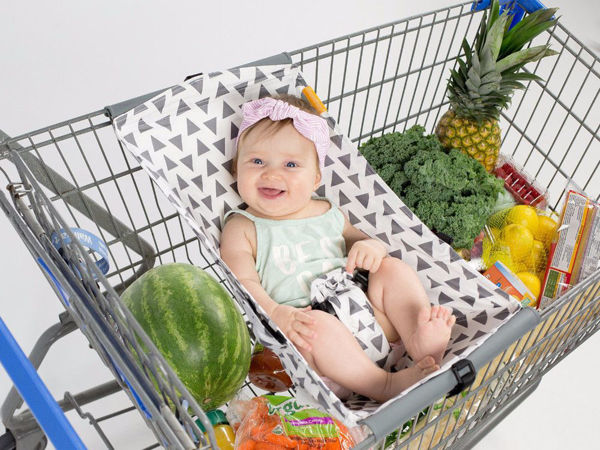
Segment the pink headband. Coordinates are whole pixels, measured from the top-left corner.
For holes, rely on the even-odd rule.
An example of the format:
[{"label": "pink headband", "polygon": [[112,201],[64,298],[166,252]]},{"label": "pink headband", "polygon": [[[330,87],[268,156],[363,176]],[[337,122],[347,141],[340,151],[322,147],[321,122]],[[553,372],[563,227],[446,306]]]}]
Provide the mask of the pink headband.
[{"label": "pink headband", "polygon": [[236,140],[236,149],[240,137],[245,130],[256,123],[260,120],[267,117],[274,121],[278,121],[288,118],[293,119],[293,125],[298,132],[315,144],[321,170],[324,170],[324,162],[326,153],[330,145],[329,130],[326,121],[322,118],[304,111],[283,101],[268,97],[251,101],[242,105],[243,119],[239,129],[238,136]]}]

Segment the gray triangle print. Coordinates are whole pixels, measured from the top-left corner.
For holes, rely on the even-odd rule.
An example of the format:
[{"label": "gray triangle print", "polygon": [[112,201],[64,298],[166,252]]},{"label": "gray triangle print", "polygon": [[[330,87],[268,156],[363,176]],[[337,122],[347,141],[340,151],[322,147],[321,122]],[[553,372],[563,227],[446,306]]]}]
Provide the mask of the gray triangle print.
[{"label": "gray triangle print", "polygon": [[203,86],[203,79],[200,75],[200,77],[196,78],[195,79],[190,81],[190,85],[199,93],[197,94],[202,94]]},{"label": "gray triangle print", "polygon": [[131,133],[123,137],[124,140],[129,143],[135,146],[137,145],[135,138],[133,134],[134,133]]},{"label": "gray triangle print", "polygon": [[339,206],[343,206],[351,202],[351,200],[340,190],[338,197],[338,202]]},{"label": "gray triangle print", "polygon": [[355,197],[361,204],[364,208],[367,208],[369,203],[369,199],[370,195],[367,193],[363,194],[357,195]]},{"label": "gray triangle print", "polygon": [[422,257],[417,256],[417,272],[419,272],[430,268],[432,266],[429,264],[421,258]]},{"label": "gray triangle print", "polygon": [[179,166],[165,155],[164,158],[167,170],[171,171],[173,169]]},{"label": "gray triangle print", "polygon": [[234,114],[235,114],[235,110],[232,108],[224,101],[223,104],[223,113],[222,118],[224,119]]},{"label": "gray triangle print", "polygon": [[287,86],[283,86],[281,87],[276,89],[276,92],[280,95],[285,95],[289,94],[289,87]]},{"label": "gray triangle print", "polygon": [[430,241],[423,244],[420,244],[419,247],[426,253],[430,256],[433,256],[433,242]]},{"label": "gray triangle print", "polygon": [[156,122],[157,124],[162,126],[170,131],[172,130],[171,125],[170,116],[166,116],[160,119]]},{"label": "gray triangle print", "polygon": [[178,107],[178,109],[176,115],[178,116],[183,114],[190,110],[190,107],[182,100],[180,100]]},{"label": "gray triangle print", "polygon": [[351,298],[348,298],[348,302],[350,315],[352,315],[357,313],[363,310],[363,308]]},{"label": "gray triangle print", "polygon": [[343,138],[343,136],[339,135],[335,135],[330,137],[331,142],[335,145],[340,149],[342,148]]},{"label": "gray triangle print", "polygon": [[365,216],[364,217],[365,220],[375,228],[377,228],[377,222],[376,224],[377,217],[377,213],[372,213]]},{"label": "gray triangle print", "polygon": [[141,117],[138,123],[138,131],[141,133],[143,133],[147,131],[152,129]]},{"label": "gray triangle print", "polygon": [[200,130],[200,128],[194,124],[191,120],[187,119],[187,136],[192,136],[190,135],[194,134]]},{"label": "gray triangle print", "polygon": [[348,178],[353,182],[355,186],[359,188],[361,187],[359,179],[359,175],[357,174],[353,174],[348,177]]},{"label": "gray triangle print", "polygon": [[459,298],[468,304],[472,307],[475,303],[475,298],[471,296],[468,295],[462,296]]},{"label": "gray triangle print", "polygon": [[239,128],[233,123],[231,123],[231,126],[230,139],[234,139],[237,138],[239,130]]},{"label": "gray triangle print", "polygon": [[210,151],[210,150],[202,141],[198,139],[197,142],[197,156],[201,156],[206,153]]},{"label": "gray triangle print", "polygon": [[374,181],[373,188],[373,189],[375,193],[374,195],[376,196],[381,195],[387,193],[387,191],[376,181]]},{"label": "gray triangle print", "polygon": [[166,99],[165,95],[163,95],[158,98],[152,101],[152,102],[159,112],[162,113],[165,105]]},{"label": "gray triangle print", "polygon": [[183,150],[182,142],[182,138],[181,135],[178,135],[168,140],[170,141],[170,142],[180,150]]},{"label": "gray triangle print", "polygon": [[455,290],[459,292],[460,292],[460,280],[459,278],[455,278],[446,281],[446,284]]},{"label": "gray triangle print", "polygon": [[196,101],[196,106],[198,106],[203,112],[208,113],[208,108],[209,98],[205,98],[207,99],[203,99],[197,102]]},{"label": "gray triangle print", "polygon": [[351,160],[351,155],[343,155],[342,157],[341,155],[338,159],[345,167],[349,169],[350,168]]},{"label": "gray triangle print", "polygon": [[259,94],[259,99],[260,99],[271,96],[270,92],[266,89],[264,85],[260,85]]},{"label": "gray triangle print", "polygon": [[382,351],[383,337],[384,336],[380,335],[372,339],[371,342],[375,347],[378,351]]},{"label": "gray triangle print", "polygon": [[180,160],[181,164],[182,163],[192,171],[193,171],[193,157],[192,155],[188,155]]},{"label": "gray triangle print", "polygon": [[206,168],[207,174],[209,177],[214,174],[219,172],[219,169],[213,165],[210,161],[211,160],[206,160]]},{"label": "gray triangle print", "polygon": [[220,82],[219,81],[217,92],[215,97],[217,98],[227,94],[229,93],[229,90]]},{"label": "gray triangle print", "polygon": [[217,134],[217,119],[215,118],[213,118],[209,120],[205,122],[204,121],[204,125],[215,134]]},{"label": "gray triangle print", "polygon": [[177,178],[180,190],[185,190],[188,186],[188,184],[181,176],[177,175]]},{"label": "gray triangle print", "polygon": [[332,173],[331,186],[336,186],[343,183],[345,181],[341,178],[340,178],[338,174],[334,172]]},{"label": "gray triangle print", "polygon": [[226,149],[225,148],[225,138],[223,138],[213,143],[214,147],[218,149],[222,154],[225,154]]},{"label": "gray triangle print", "polygon": [[245,97],[245,92],[247,88],[248,84],[248,82],[245,82],[238,84],[235,86],[235,90],[243,97]]},{"label": "gray triangle print", "polygon": [[217,198],[226,193],[227,193],[227,190],[217,181],[215,181],[216,196]]}]

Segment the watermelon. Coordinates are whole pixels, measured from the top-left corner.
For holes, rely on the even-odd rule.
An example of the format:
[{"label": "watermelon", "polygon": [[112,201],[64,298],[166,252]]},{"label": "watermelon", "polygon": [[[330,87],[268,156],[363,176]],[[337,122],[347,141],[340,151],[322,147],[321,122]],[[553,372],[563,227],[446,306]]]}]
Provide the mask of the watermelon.
[{"label": "watermelon", "polygon": [[122,295],[122,299],[146,333],[162,354],[182,382],[203,409],[208,410],[215,408],[230,400],[241,386],[249,370],[251,354],[251,341],[245,321],[227,291],[213,278],[203,270],[190,264],[170,263],[149,270],[127,288]]}]

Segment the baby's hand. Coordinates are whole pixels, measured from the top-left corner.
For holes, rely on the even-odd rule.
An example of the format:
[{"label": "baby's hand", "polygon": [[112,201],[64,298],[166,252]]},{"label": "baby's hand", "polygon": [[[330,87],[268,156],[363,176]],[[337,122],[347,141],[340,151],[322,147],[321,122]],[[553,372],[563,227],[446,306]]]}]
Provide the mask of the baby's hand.
[{"label": "baby's hand", "polygon": [[298,308],[287,305],[278,304],[271,312],[271,318],[294,344],[308,351],[313,350],[307,339],[314,339],[316,335],[312,327],[316,321],[310,315],[306,313],[312,307]]},{"label": "baby's hand", "polygon": [[377,271],[383,259],[387,254],[385,247],[378,241],[374,239],[364,239],[354,243],[348,254],[346,269],[347,273],[352,273],[356,267],[367,270],[373,273]]}]

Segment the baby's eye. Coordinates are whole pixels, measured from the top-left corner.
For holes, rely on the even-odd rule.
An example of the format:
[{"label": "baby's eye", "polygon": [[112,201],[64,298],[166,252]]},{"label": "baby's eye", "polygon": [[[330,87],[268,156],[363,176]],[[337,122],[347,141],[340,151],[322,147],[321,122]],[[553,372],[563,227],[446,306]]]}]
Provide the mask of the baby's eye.
[{"label": "baby's eye", "polygon": [[263,161],[259,158],[253,158],[252,161],[252,163],[259,165],[263,164]]},{"label": "baby's eye", "polygon": [[286,167],[297,167],[298,165],[297,163],[290,161],[291,162],[287,162]]}]

